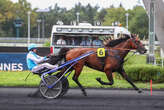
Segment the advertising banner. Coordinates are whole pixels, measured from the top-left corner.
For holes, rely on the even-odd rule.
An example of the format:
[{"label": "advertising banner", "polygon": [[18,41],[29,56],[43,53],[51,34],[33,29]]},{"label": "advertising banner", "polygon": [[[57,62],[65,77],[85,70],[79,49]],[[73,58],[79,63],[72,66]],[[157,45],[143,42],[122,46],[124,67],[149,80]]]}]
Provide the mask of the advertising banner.
[{"label": "advertising banner", "polygon": [[0,53],[0,71],[19,71],[28,70],[26,62],[26,57],[27,53]]}]

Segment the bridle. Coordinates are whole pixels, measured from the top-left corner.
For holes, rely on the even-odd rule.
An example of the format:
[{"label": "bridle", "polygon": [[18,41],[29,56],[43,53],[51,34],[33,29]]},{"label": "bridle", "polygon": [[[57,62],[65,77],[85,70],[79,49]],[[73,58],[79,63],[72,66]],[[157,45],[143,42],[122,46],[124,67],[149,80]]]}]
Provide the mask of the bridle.
[{"label": "bridle", "polygon": [[137,40],[137,42],[134,38],[130,38],[133,40],[131,40],[135,46],[137,51],[140,52],[141,48],[140,44],[138,43],[141,41]]}]

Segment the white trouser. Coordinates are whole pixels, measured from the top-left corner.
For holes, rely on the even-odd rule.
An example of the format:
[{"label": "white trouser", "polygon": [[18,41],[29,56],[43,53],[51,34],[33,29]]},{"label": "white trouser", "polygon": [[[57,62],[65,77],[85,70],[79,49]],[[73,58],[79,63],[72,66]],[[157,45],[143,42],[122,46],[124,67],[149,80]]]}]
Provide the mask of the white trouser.
[{"label": "white trouser", "polygon": [[32,73],[33,71],[34,73],[44,68],[53,69],[58,67],[58,65],[52,65],[48,63],[42,63],[44,64],[40,64],[36,66],[32,69]]}]

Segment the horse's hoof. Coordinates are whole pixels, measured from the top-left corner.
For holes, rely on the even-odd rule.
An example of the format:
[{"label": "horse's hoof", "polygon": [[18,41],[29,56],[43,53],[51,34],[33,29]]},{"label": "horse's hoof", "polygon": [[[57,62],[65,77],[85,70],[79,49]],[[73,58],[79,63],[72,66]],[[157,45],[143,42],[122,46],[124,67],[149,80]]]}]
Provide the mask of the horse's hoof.
[{"label": "horse's hoof", "polygon": [[83,93],[84,96],[87,96],[87,93]]},{"label": "horse's hoof", "polygon": [[142,93],[144,92],[140,89],[139,88],[138,93]]},{"label": "horse's hoof", "polygon": [[86,96],[87,96],[87,94],[85,90],[82,90],[83,95]]}]

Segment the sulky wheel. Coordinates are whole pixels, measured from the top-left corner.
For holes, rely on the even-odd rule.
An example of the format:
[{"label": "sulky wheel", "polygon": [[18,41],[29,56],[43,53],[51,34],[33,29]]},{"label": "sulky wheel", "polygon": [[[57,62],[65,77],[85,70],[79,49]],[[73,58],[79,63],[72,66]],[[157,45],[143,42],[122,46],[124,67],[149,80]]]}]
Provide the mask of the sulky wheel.
[{"label": "sulky wheel", "polygon": [[[68,80],[64,75],[61,79],[62,83],[62,91],[60,95],[60,97],[64,96],[67,92],[69,88],[69,84]],[[59,72],[55,75],[53,76],[58,76],[56,77],[60,78],[62,74],[63,73]]]},{"label": "sulky wheel", "polygon": [[[41,81],[40,84],[39,89],[43,97],[50,99],[57,98],[60,96],[63,90],[62,87],[62,82],[60,81],[57,82],[56,85],[51,88],[49,88],[45,85],[43,81]],[[50,75],[44,78],[44,79],[46,83],[47,84],[49,85],[47,86],[51,85],[59,79],[55,76]]]},{"label": "sulky wheel", "polygon": [[67,78],[64,77],[61,79],[62,83],[62,91],[60,95],[61,97],[65,95],[67,92],[69,88],[69,83]]}]

